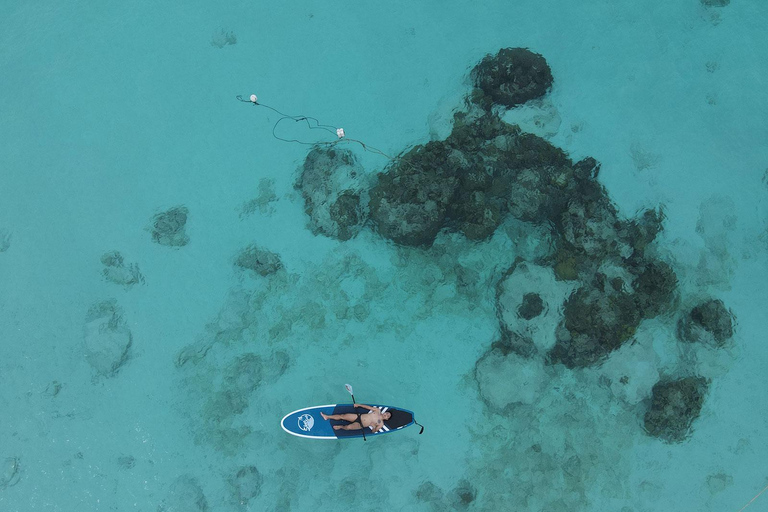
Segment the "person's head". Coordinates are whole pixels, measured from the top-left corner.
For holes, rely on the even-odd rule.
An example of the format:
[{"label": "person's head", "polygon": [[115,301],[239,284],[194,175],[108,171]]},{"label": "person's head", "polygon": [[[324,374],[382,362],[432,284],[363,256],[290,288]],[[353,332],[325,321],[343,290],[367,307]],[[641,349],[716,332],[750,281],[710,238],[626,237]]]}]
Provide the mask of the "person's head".
[{"label": "person's head", "polygon": [[385,421],[390,419],[392,415],[390,411],[385,411],[387,412],[382,413],[382,417]]}]

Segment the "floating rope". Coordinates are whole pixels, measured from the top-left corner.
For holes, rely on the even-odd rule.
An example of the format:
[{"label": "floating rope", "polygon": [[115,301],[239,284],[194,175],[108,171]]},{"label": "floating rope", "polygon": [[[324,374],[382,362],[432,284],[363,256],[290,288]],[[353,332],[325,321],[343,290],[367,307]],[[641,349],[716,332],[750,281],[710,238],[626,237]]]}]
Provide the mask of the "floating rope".
[{"label": "floating rope", "polygon": [[[240,101],[246,103],[250,103],[256,106],[267,108],[281,116],[274,125],[272,131],[272,135],[278,140],[285,142],[291,142],[311,146],[318,145],[333,146],[342,142],[346,142],[357,143],[366,151],[381,155],[391,160],[395,159],[382,151],[366,144],[359,140],[348,138],[343,128],[322,124],[316,118],[302,115],[298,116],[287,115],[273,107],[259,102],[256,95],[252,94],[249,99],[245,99],[240,95],[235,97]],[[294,139],[287,139],[277,135],[277,128],[280,123],[287,120],[291,120],[295,122],[305,122],[309,130],[322,130],[336,136],[337,140],[332,141],[310,142]]]}]

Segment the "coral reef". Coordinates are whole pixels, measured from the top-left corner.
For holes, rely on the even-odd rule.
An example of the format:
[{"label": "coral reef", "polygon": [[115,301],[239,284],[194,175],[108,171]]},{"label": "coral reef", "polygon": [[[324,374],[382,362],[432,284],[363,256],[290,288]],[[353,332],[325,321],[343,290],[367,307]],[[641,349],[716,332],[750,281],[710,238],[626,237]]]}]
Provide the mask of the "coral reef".
[{"label": "coral reef", "polygon": [[471,71],[471,79],[477,89],[473,95],[473,101],[487,109],[495,103],[510,108],[542,96],[549,90],[553,81],[552,73],[544,57],[523,48],[503,48],[494,56],[488,55]]},{"label": "coral reef", "polygon": [[380,174],[370,194],[371,218],[379,234],[401,245],[430,247],[439,231],[444,228],[462,233],[471,240],[483,240],[490,237],[508,213],[523,221],[545,222],[558,216],[568,201],[570,193],[575,193],[574,172],[565,154],[545,140],[534,135],[522,133],[519,128],[505,123],[494,113],[456,113],[453,131],[445,141],[434,141],[415,147],[397,159]]},{"label": "coral reef", "polygon": [[660,381],[653,387],[650,407],[644,416],[644,427],[648,434],[669,443],[681,442],[689,435],[693,421],[699,416],[709,384],[709,380],[699,377],[687,377],[681,379]]},{"label": "coral reef", "polygon": [[150,229],[153,241],[159,244],[174,247],[180,247],[189,244],[189,238],[185,232],[185,228],[189,212],[187,208],[183,206],[178,206],[155,215],[152,220],[152,225]]},{"label": "coral reef", "polygon": [[518,316],[526,320],[530,320],[539,315],[544,311],[544,303],[540,295],[536,293],[526,293],[523,297],[522,302],[517,311]]},{"label": "coral reef", "polygon": [[310,219],[310,227],[313,233],[321,234],[344,241],[354,237],[360,230],[367,217],[367,180],[362,167],[353,153],[346,149],[318,146],[311,149],[304,162],[301,174],[296,186],[301,192],[305,202],[305,210]]},{"label": "coral reef", "polygon": [[640,272],[631,284],[635,292],[635,303],[644,318],[652,318],[666,311],[672,303],[677,287],[677,277],[670,265],[662,261],[648,261],[641,270],[637,267],[632,270]]},{"label": "coral reef", "polygon": [[581,287],[568,298],[564,305],[564,322],[565,330],[557,330],[558,337],[557,343],[548,355],[551,362],[559,362],[570,368],[588,366],[592,365],[600,361],[612,351],[618,348],[634,334],[641,320],[640,311],[636,308],[633,295],[620,290],[600,286],[594,283]]},{"label": "coral reef", "polygon": [[444,142],[430,142],[423,146],[417,146],[394,162],[388,171],[379,174],[377,184],[370,190],[370,216],[379,234],[399,244],[414,246],[430,246],[445,222],[449,205],[459,183],[457,176],[461,163],[457,160],[459,156],[452,153]]},{"label": "coral reef", "polygon": [[678,336],[680,340],[688,342],[700,341],[713,346],[723,346],[733,335],[734,314],[727,309],[722,301],[718,299],[710,299],[695,306],[688,314],[681,317],[678,323]]}]

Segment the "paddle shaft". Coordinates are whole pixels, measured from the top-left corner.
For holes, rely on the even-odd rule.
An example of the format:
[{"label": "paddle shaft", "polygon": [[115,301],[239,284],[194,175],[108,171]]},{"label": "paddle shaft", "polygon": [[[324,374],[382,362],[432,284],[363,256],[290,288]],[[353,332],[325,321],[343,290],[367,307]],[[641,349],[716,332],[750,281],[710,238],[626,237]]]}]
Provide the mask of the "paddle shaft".
[{"label": "paddle shaft", "polygon": [[[356,401],[353,394],[351,386],[347,385],[345,387],[352,397],[353,401],[353,408],[356,403]],[[361,424],[362,433],[364,441],[367,441],[365,434],[365,428],[362,424],[362,419],[361,422],[360,420]]]}]

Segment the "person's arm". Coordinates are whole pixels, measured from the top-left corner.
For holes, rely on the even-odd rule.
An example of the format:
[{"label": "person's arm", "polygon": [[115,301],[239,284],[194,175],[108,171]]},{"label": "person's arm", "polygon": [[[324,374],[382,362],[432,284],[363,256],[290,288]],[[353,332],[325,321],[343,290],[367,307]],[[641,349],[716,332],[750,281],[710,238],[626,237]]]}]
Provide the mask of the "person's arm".
[{"label": "person's arm", "polygon": [[354,407],[361,407],[370,410],[374,410],[374,408],[370,406],[363,404],[353,404]]}]

